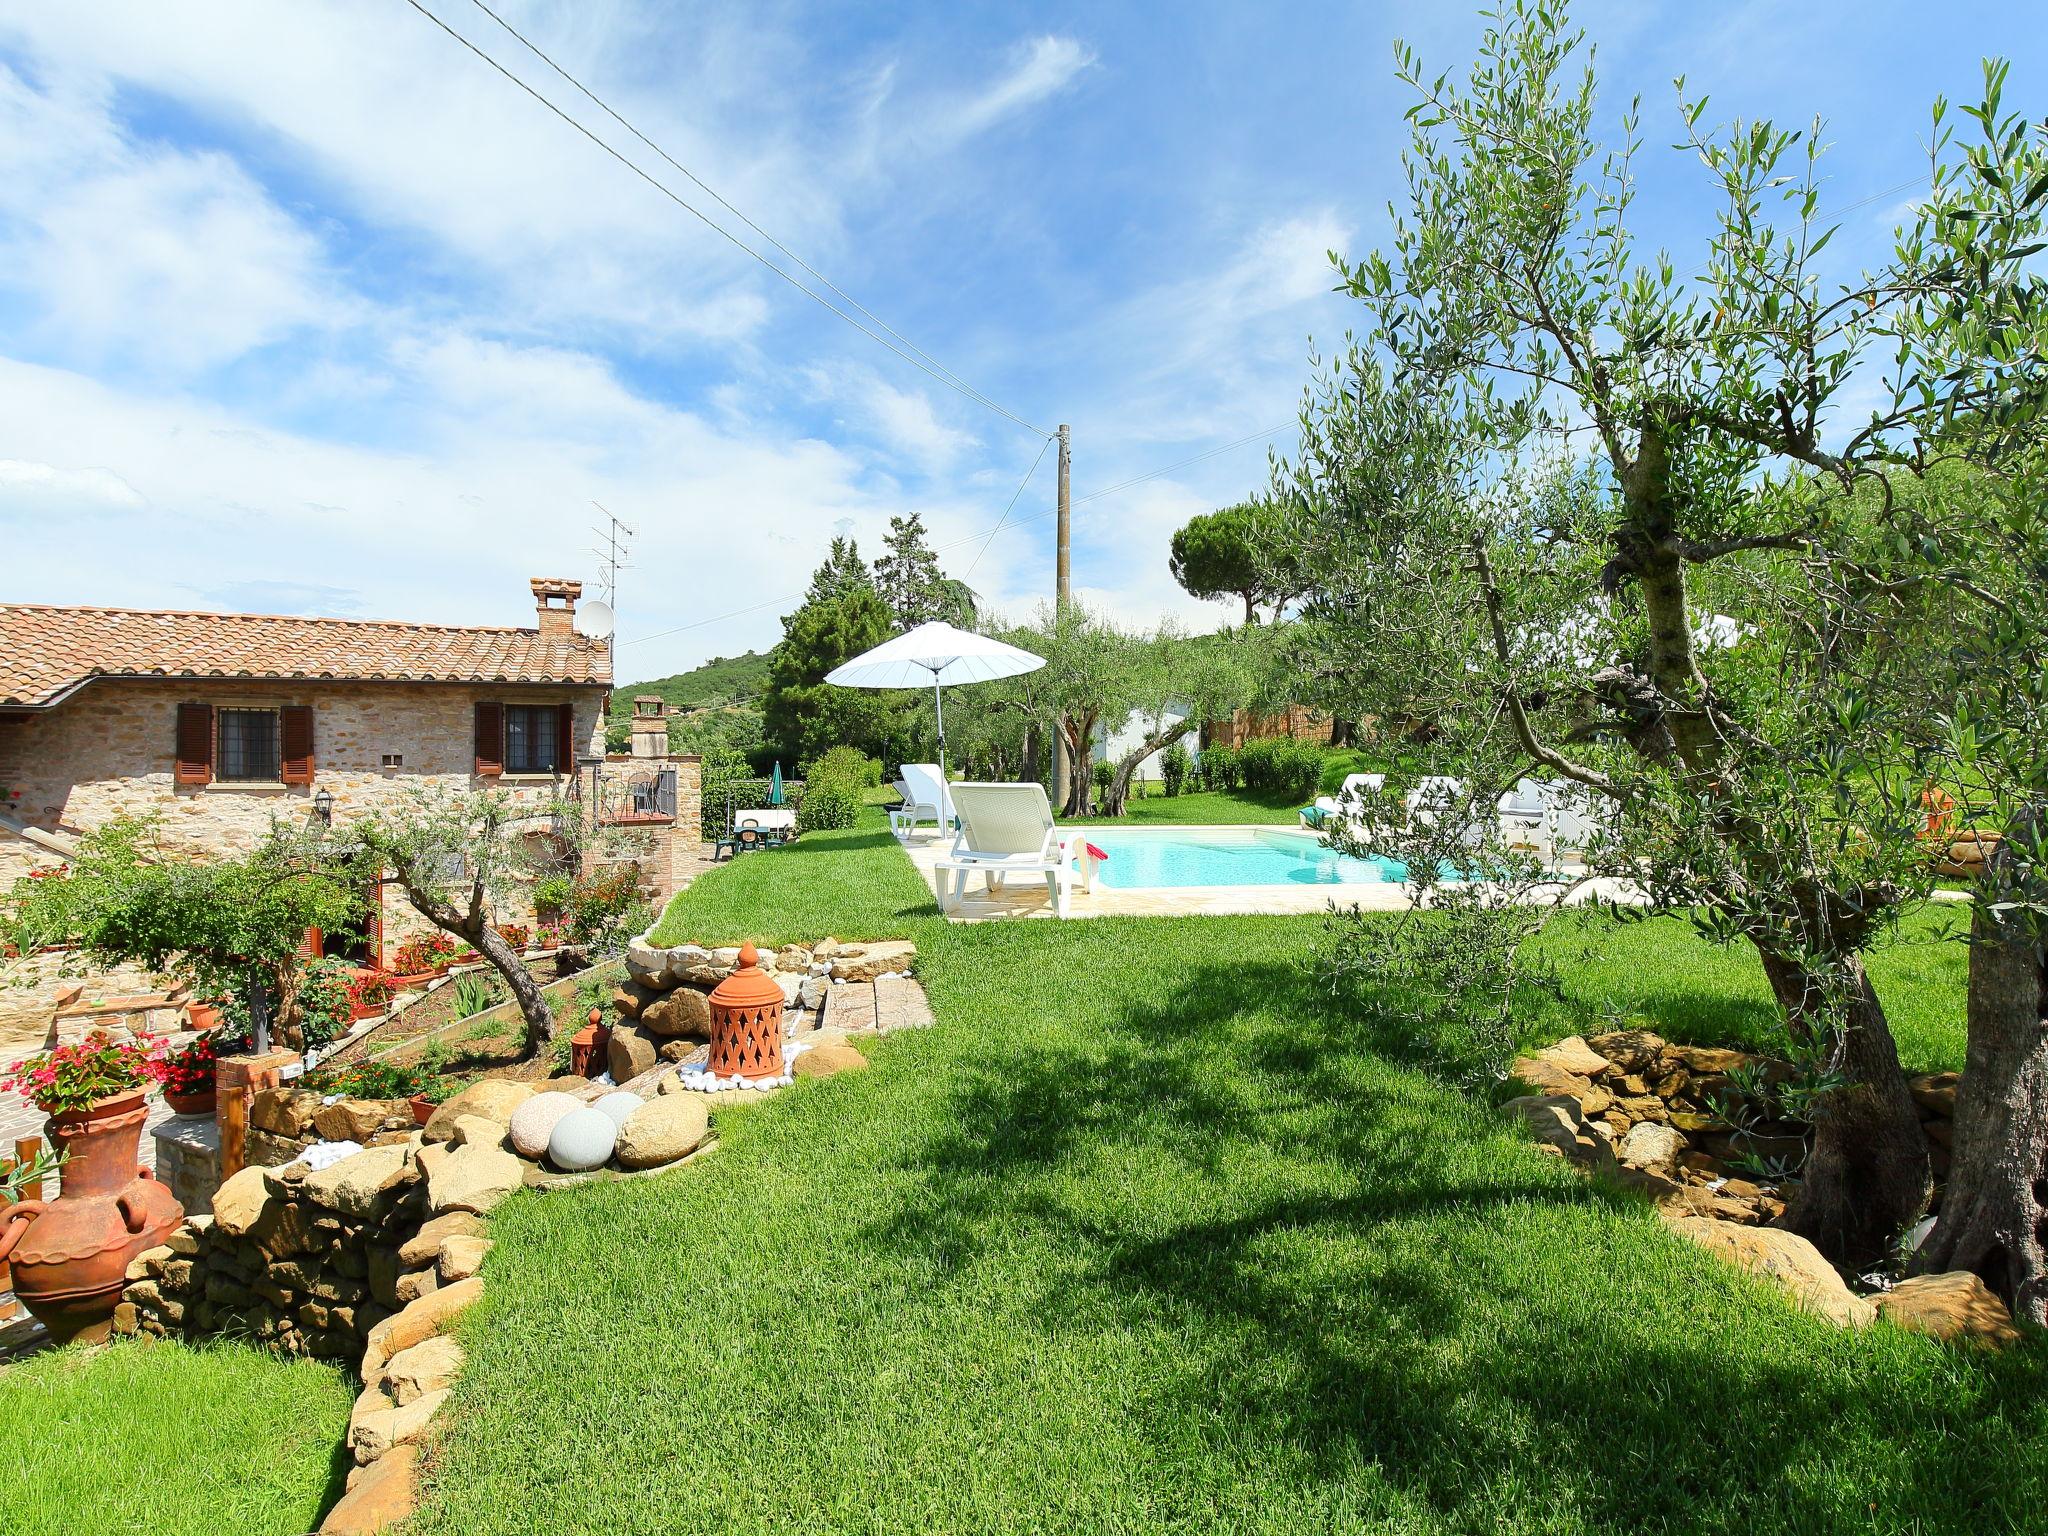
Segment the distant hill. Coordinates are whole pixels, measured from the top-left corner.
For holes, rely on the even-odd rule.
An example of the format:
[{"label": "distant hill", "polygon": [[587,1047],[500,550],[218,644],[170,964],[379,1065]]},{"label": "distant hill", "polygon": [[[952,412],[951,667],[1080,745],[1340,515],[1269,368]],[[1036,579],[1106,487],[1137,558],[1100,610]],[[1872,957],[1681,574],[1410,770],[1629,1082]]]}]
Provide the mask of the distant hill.
[{"label": "distant hill", "polygon": [[715,658],[690,671],[658,679],[617,686],[614,691],[615,712],[621,715],[630,714],[632,697],[643,694],[657,695],[676,708],[693,709],[720,704],[757,702],[765,688],[770,664],[769,654],[748,652],[733,658]]}]

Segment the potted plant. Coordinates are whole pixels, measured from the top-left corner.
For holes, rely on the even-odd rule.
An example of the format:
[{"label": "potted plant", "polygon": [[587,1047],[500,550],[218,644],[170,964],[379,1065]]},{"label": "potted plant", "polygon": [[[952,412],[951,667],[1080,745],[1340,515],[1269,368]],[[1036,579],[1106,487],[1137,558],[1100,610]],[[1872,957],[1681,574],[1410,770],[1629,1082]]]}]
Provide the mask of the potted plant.
[{"label": "potted plant", "polygon": [[457,949],[456,940],[444,933],[437,932],[410,940],[400,946],[393,957],[394,984],[401,987],[418,985],[446,971],[454,961]]},{"label": "potted plant", "polygon": [[218,1029],[223,1021],[223,1012],[226,1000],[218,995],[204,998],[194,997],[185,1004],[186,1023],[189,1029],[203,1033],[208,1033]]},{"label": "potted plant", "polygon": [[409,1100],[416,1122],[423,1126],[431,1119],[436,1109],[469,1085],[457,1079],[442,1077],[431,1077]]},{"label": "potted plant", "polygon": [[394,991],[391,975],[377,970],[358,968],[353,971],[348,987],[351,1023],[385,1012],[388,1008]]},{"label": "potted plant", "polygon": [[159,1066],[164,1101],[177,1115],[213,1115],[217,1104],[216,1079],[217,1043],[213,1033],[202,1033],[186,1044],[166,1053]]},{"label": "potted plant", "polygon": [[125,1282],[126,1267],[138,1254],[158,1244],[182,1218],[182,1209],[166,1188],[138,1168],[139,1137],[146,1118],[144,1090],[163,1073],[158,1052],[96,1030],[79,1041],[24,1059],[7,1074],[6,1084],[47,1114],[46,1134],[65,1159],[66,1171],[58,1200],[24,1200],[0,1211],[0,1261],[11,1261],[15,1294],[58,1340],[104,1336]]}]

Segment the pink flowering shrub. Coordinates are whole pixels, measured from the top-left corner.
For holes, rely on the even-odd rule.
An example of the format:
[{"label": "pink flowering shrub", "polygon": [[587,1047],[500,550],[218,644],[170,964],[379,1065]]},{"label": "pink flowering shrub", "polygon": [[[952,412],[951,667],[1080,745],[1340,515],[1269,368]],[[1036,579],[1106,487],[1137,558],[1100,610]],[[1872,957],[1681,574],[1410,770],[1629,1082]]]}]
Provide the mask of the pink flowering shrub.
[{"label": "pink flowering shrub", "polygon": [[48,1115],[84,1110],[98,1101],[163,1079],[162,1044],[150,1046],[115,1040],[108,1032],[97,1029],[75,1044],[60,1046],[17,1063],[0,1081]]}]

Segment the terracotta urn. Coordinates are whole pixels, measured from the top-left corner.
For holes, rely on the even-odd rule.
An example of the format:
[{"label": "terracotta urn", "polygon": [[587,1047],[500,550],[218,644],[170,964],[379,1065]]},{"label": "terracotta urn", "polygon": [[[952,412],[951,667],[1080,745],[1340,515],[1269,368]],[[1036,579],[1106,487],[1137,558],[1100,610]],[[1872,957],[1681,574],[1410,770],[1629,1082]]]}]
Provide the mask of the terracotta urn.
[{"label": "terracotta urn", "polygon": [[184,1116],[204,1115],[211,1116],[217,1112],[217,1090],[211,1086],[202,1091],[191,1093],[180,1093],[166,1089],[162,1096],[165,1102],[175,1115]]},{"label": "terracotta urn", "polygon": [[50,1116],[45,1130],[52,1143],[67,1156],[61,1171],[61,1193],[55,1201],[27,1200],[0,1210],[0,1259],[11,1263],[15,1294],[59,1341],[104,1338],[125,1283],[126,1266],[140,1253],[161,1243],[183,1218],[181,1206],[138,1160],[139,1139],[146,1117],[144,1092],[137,1089],[98,1101],[86,1110]]}]

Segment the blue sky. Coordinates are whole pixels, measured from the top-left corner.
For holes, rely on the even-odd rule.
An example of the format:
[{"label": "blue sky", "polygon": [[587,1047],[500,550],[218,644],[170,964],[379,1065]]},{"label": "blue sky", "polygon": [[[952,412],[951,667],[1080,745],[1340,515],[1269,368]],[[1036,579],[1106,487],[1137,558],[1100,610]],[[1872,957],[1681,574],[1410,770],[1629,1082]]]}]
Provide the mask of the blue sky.
[{"label": "blue sky", "polygon": [[[875,549],[892,512],[922,512],[949,570],[1019,617],[1051,590],[1051,454],[983,552],[1039,441],[858,336],[636,179],[397,0],[279,5],[261,0],[107,1],[0,12],[0,546],[0,599],[527,623],[527,575],[593,575],[594,500],[641,531],[619,594],[622,682],[767,644],[835,528]],[[1433,68],[1463,68],[1480,24],[1459,5],[842,6],[507,1],[502,13],[706,182],[928,353],[1030,423],[1072,423],[1077,498],[1290,421],[1312,343],[1340,344],[1351,306],[1329,291],[1328,248],[1362,254],[1383,239],[1406,132],[1391,46],[1405,37]],[[1712,115],[1828,120],[1830,196],[1850,210],[1836,244],[1843,260],[1877,260],[1917,173],[1931,97],[1974,100],[1982,54],[2011,56],[2010,105],[2048,113],[2048,17],[2016,4],[1606,4],[1576,12],[1598,43],[1605,122],[1637,91],[1646,101],[1641,224],[1682,258],[1696,249],[1708,198],[1697,165],[1673,152],[1672,75],[1713,96]],[[1225,619],[1173,588],[1164,556],[1173,527],[1262,483],[1264,437],[1076,507],[1076,584],[1127,621]],[[630,148],[468,0],[422,0],[460,31]]]}]

